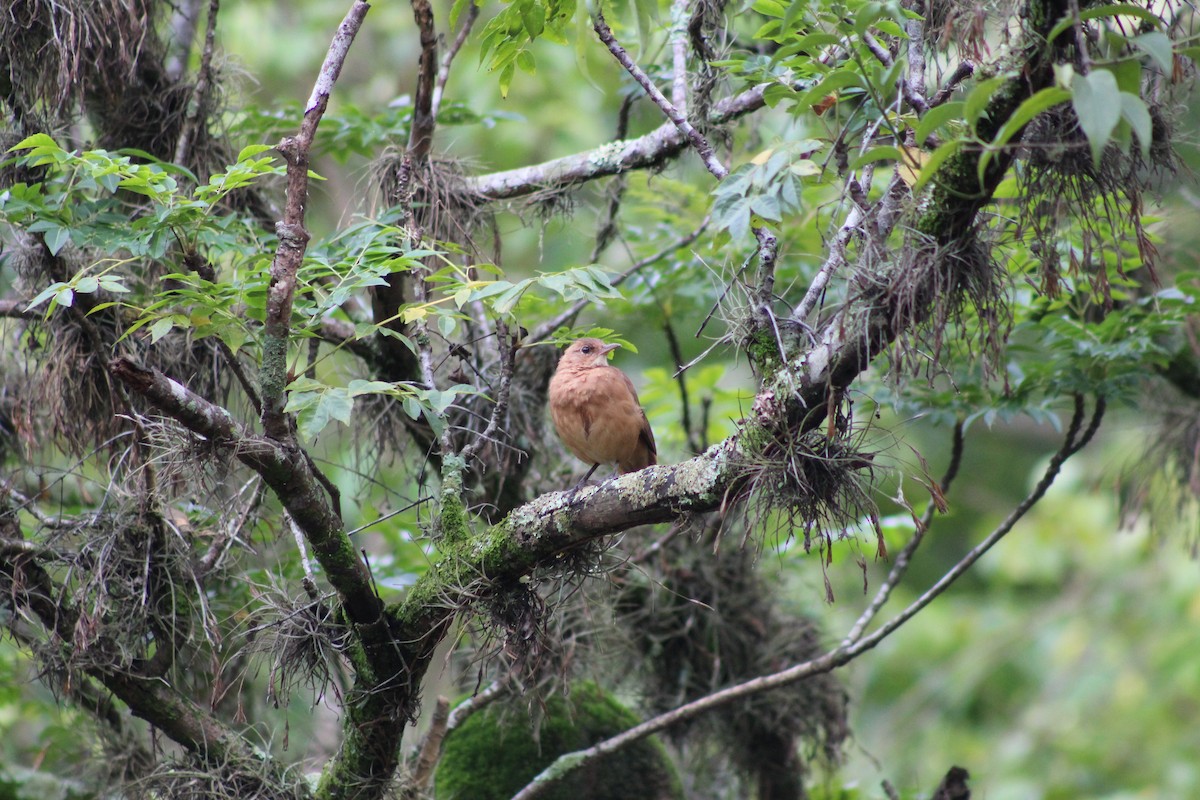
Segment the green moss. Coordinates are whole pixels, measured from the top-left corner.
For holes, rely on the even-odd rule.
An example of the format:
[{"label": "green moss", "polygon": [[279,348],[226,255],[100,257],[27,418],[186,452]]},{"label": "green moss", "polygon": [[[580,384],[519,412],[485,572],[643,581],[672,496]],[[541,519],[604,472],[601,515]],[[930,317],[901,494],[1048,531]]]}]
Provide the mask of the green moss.
[{"label": "green moss", "polygon": [[[523,710],[493,706],[473,715],[447,738],[443,757],[435,777],[436,800],[507,800],[560,755],[585,748],[638,723],[639,718],[593,682],[581,682],[573,685],[569,699],[558,695],[545,702],[545,715],[535,740],[529,717]],[[545,795],[548,800],[627,800],[632,797],[650,800],[682,797],[677,777],[659,741],[646,738],[571,773]]]},{"label": "green moss", "polygon": [[460,457],[452,456],[444,460],[442,469],[440,510],[438,520],[439,533],[450,543],[464,541],[469,537],[470,531],[468,516],[462,498],[463,494],[462,473],[465,468],[465,462]]},{"label": "green moss", "polygon": [[768,375],[776,373],[782,365],[777,341],[772,330],[766,329],[761,329],[754,332],[747,341],[745,351],[759,375]]}]

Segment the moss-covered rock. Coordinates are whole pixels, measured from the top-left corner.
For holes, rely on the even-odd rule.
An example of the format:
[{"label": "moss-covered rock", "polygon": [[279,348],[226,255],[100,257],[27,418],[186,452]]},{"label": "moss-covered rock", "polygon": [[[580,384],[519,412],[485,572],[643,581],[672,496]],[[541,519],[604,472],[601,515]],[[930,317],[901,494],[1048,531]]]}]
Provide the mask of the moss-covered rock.
[{"label": "moss-covered rock", "polygon": [[[573,685],[569,697],[555,696],[545,702],[545,714],[535,736],[530,717],[521,710],[495,705],[475,714],[446,738],[444,753],[435,777],[436,800],[507,800],[560,755],[584,748],[639,723],[639,718],[596,684],[584,681]],[[649,800],[676,800],[683,796],[677,776],[661,744],[656,739],[644,739],[572,772],[546,795],[547,800],[627,800],[634,797]]]}]

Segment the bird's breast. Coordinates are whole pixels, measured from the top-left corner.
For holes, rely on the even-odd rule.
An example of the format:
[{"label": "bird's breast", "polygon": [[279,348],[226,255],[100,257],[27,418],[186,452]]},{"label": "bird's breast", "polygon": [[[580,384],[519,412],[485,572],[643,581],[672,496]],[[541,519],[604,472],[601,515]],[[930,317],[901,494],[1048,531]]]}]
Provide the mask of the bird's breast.
[{"label": "bird's breast", "polygon": [[550,383],[550,407],[552,420],[564,444],[581,460],[591,463],[614,463],[625,460],[628,452],[635,447],[644,417],[623,375],[614,368],[601,367],[577,370],[559,370]]}]

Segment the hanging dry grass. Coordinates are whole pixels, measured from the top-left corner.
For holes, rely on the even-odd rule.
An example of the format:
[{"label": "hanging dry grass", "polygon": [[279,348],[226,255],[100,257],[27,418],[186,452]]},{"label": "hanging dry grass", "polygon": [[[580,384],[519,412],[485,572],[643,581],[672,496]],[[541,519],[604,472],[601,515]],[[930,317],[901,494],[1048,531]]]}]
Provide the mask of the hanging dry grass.
[{"label": "hanging dry grass", "polygon": [[[645,703],[652,711],[663,712],[727,686],[818,656],[822,652],[815,625],[805,617],[783,617],[773,600],[774,593],[757,572],[753,550],[726,548],[717,551],[680,536],[666,546],[657,572],[644,576],[630,573],[621,583],[616,599],[617,619],[630,644],[634,667],[645,680]],[[689,740],[689,749],[708,740],[716,746],[700,748],[754,774],[769,762],[786,763],[803,742],[809,755],[836,764],[848,734],[846,694],[833,676],[826,674],[767,693],[756,694],[674,728],[671,735]],[[717,533],[711,529],[701,541],[710,545]]]}]

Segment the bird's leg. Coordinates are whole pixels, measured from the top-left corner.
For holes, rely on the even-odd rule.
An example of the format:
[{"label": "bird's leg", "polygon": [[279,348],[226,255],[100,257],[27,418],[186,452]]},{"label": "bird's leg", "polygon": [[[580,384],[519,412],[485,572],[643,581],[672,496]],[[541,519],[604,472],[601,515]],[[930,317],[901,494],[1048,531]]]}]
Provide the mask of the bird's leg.
[{"label": "bird's leg", "polygon": [[572,489],[567,501],[568,505],[573,502],[578,491],[591,477],[600,465],[596,462]]}]

